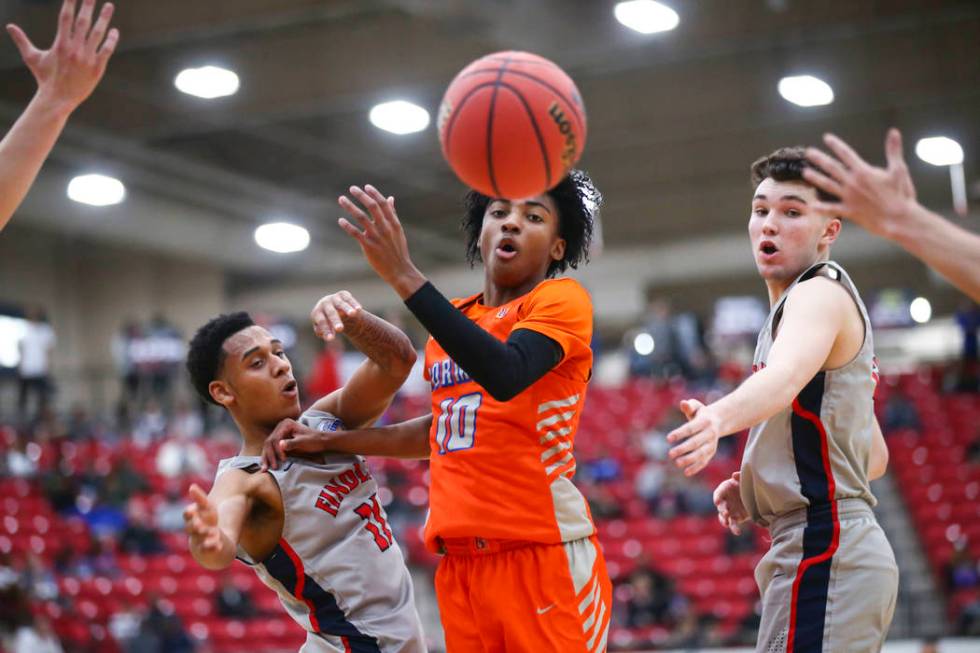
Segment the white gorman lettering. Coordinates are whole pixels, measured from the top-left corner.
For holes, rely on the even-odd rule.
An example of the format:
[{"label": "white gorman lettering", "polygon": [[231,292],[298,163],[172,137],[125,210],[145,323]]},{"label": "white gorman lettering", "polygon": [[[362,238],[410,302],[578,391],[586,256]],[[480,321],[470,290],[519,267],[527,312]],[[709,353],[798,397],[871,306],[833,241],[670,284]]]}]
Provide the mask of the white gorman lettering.
[{"label": "white gorman lettering", "polygon": [[429,369],[430,383],[433,390],[439,388],[452,386],[468,382],[471,380],[470,376],[452,360],[448,359],[434,363]]},{"label": "white gorman lettering", "polygon": [[316,500],[315,506],[331,515],[336,517],[344,497],[352,492],[363,483],[372,479],[370,472],[359,463],[355,463],[354,468],[345,471],[331,478],[322,488]]}]

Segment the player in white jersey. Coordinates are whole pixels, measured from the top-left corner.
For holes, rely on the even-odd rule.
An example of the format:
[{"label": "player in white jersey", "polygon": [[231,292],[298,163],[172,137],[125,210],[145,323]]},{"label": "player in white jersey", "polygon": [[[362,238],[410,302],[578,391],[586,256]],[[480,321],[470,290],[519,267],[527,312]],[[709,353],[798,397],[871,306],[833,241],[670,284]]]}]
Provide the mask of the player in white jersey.
[{"label": "player in white jersey", "polygon": [[755,571],[762,597],[762,615],[757,650],[766,653],[864,651],[880,650],[891,621],[897,592],[898,573],[892,551],[870,508],[875,504],[868,482],[884,474],[888,452],[873,412],[873,394],[877,378],[870,321],[855,285],[840,266],[829,260],[830,249],[841,231],[841,219],[813,207],[837,199],[804,180],[802,172],[809,165],[802,148],[784,148],[752,164],[754,193],[749,229],[756,265],[767,286],[772,310],[758,342],[752,376],[733,392],[707,406],[693,399],[681,402],[690,422],[668,434],[671,458],[689,475],[699,472],[715,453],[719,437],[752,427],[740,470],[714,491],[721,523],[737,533],[742,522],[750,519],[770,530],[772,546]]},{"label": "player in white jersey", "polygon": [[191,487],[192,504],[184,511],[191,552],[200,564],[213,570],[228,567],[237,558],[254,569],[260,578],[278,594],[286,610],[308,633],[302,653],[425,653],[422,629],[414,604],[412,582],[377,495],[378,487],[362,457],[351,455],[319,455],[309,459],[290,458],[276,470],[265,470],[260,457],[264,441],[281,421],[296,418],[309,427],[324,431],[369,426],[382,414],[412,368],[416,355],[407,337],[395,327],[361,309],[350,293],[342,292],[323,298],[314,310],[315,322],[323,323],[322,316],[329,316],[328,339],[340,330],[368,358],[343,387],[322,398],[301,416],[297,385],[281,342],[244,313],[218,316],[199,329],[190,344],[187,364],[194,386],[202,397],[229,410],[243,438],[240,455],[221,461],[213,487],[207,496],[198,486]]}]

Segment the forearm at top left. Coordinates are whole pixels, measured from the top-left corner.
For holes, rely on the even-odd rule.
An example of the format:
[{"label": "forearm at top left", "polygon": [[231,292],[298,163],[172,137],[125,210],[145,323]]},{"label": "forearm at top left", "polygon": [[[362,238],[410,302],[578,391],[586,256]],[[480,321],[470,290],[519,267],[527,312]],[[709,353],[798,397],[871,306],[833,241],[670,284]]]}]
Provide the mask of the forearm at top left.
[{"label": "forearm at top left", "polygon": [[344,319],[344,333],[355,347],[383,370],[393,376],[406,376],[415,363],[417,355],[408,337],[395,326],[369,312],[362,310],[354,317]]}]

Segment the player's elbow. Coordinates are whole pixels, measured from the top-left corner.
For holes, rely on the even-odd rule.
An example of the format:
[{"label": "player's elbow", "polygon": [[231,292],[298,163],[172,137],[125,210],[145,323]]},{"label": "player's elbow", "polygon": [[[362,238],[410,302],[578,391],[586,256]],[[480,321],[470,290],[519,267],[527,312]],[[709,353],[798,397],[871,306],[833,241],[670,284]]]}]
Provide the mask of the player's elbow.
[{"label": "player's elbow", "polygon": [[416,350],[412,347],[411,343],[406,336],[405,341],[399,349],[397,355],[393,360],[391,373],[395,376],[402,378],[403,380],[408,378],[416,363],[418,356]]}]

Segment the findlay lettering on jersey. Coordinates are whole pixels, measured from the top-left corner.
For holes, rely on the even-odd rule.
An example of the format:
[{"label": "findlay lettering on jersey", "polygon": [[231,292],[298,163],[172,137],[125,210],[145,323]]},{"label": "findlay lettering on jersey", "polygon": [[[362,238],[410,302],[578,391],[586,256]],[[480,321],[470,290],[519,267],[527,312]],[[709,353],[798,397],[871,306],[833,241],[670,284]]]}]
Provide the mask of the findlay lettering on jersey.
[{"label": "findlay lettering on jersey", "polygon": [[341,504],[345,496],[353,491],[363,482],[367,482],[372,478],[368,470],[358,462],[350,469],[333,477],[325,484],[316,500],[316,507],[336,517]]},{"label": "findlay lettering on jersey", "polygon": [[432,364],[429,370],[430,382],[433,390],[467,382],[471,380],[470,376],[452,360],[448,358]]}]

